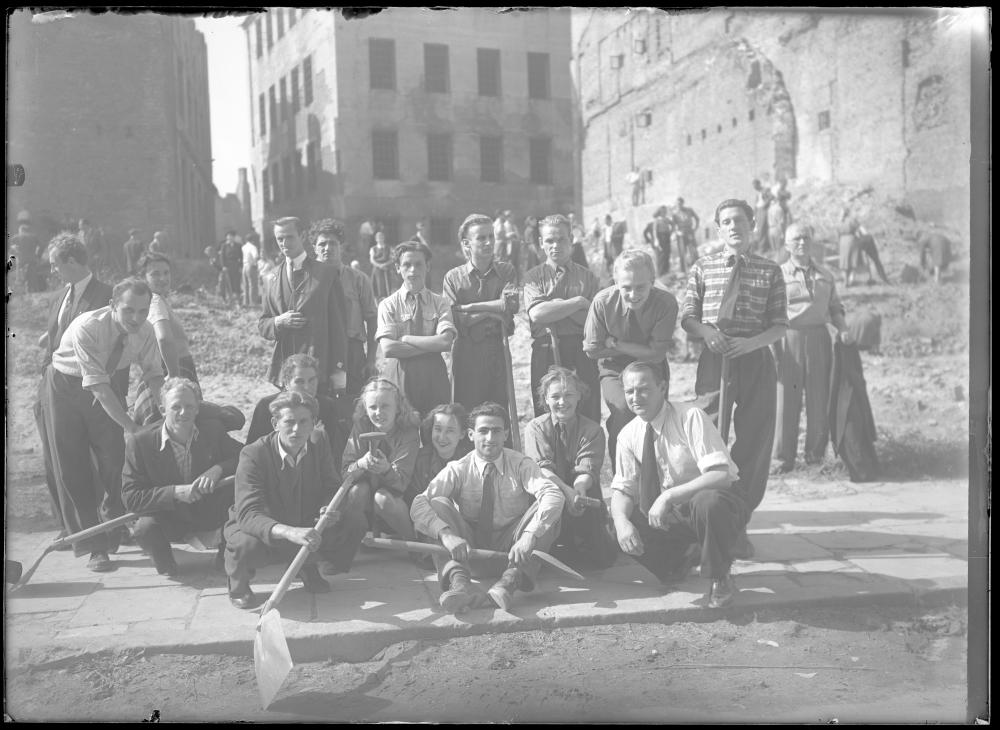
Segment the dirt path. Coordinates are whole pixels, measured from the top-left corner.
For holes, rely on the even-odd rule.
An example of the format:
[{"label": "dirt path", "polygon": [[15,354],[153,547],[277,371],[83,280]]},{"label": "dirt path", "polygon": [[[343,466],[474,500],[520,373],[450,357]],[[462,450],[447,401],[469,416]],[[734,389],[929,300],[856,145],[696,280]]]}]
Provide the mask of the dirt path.
[{"label": "dirt path", "polygon": [[16,720],[139,720],[159,709],[161,721],[317,721],[568,722],[791,721],[962,722],[965,710],[965,611],[954,607],[916,616],[904,608],[876,608],[851,612],[815,609],[760,613],[742,622],[618,625],[470,637],[435,643],[407,642],[389,647],[372,661],[358,664],[329,662],[297,665],[274,705],[266,711],[260,709],[251,659],[222,656],[116,655],[47,668],[13,670],[8,678],[6,712]]}]

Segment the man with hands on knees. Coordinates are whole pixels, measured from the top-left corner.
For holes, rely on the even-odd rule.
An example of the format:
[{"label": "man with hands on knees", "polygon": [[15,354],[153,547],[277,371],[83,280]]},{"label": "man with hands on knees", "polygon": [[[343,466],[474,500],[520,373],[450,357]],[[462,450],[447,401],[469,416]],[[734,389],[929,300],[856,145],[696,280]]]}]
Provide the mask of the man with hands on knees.
[{"label": "man with hands on knees", "polygon": [[627,403],[637,417],[620,432],[617,470],[611,486],[611,514],[620,549],[655,574],[664,584],[684,579],[693,567],[700,565],[701,576],[711,580],[709,606],[718,608],[731,604],[737,592],[730,573],[734,547],[750,513],[741,495],[731,487],[738,474],[717,429],[704,411],[689,403],[672,403],[667,400],[669,384],[658,365],[636,361],[625,368],[622,377]]},{"label": "man with hands on knees", "polygon": [[509,428],[507,409],[495,403],[484,403],[473,410],[469,417],[469,435],[475,450],[456,461],[450,462],[412,502],[411,515],[417,532],[443,545],[451,557],[433,556],[442,591],[439,603],[445,611],[456,614],[466,609],[491,605],[471,584],[470,548],[507,551],[509,562],[500,579],[488,591],[489,601],[501,608],[509,610],[516,590],[532,591],[541,562],[532,552],[536,549],[547,551],[558,536],[564,497],[558,486],[544,476],[534,460],[504,446]]},{"label": "man with hands on knees", "polygon": [[[226,558],[230,600],[235,607],[245,609],[254,608],[259,602],[249,585],[256,567],[293,558],[301,546],[306,546],[329,563],[328,572],[347,572],[367,529],[364,512],[348,506],[321,535],[312,527],[340,484],[328,439],[310,440],[319,407],[314,397],[304,393],[289,390],[275,398],[270,407],[274,432],[245,447],[242,451],[236,473],[235,500],[225,528]],[[300,574],[307,592],[328,593],[331,587],[320,574],[312,554]]]}]

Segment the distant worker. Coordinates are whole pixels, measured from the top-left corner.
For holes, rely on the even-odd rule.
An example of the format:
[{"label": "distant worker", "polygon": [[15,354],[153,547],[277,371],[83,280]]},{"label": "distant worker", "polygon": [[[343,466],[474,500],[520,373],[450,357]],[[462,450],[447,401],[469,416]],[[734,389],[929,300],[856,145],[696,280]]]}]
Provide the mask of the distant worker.
[{"label": "distant worker", "polygon": [[784,337],[772,345],[778,372],[776,411],[776,426],[773,450],[772,473],[785,473],[794,469],[803,397],[805,401],[806,419],[805,460],[807,464],[822,463],[829,440],[828,412],[833,351],[828,325],[832,323],[843,337],[848,328],[844,308],[836,292],[833,274],[811,256],[812,232],[811,227],[793,222],[786,230],[786,245],[791,257],[781,267],[786,289],[789,326]]},{"label": "distant worker", "polygon": [[148,251],[154,253],[167,254],[166,234],[161,231],[155,231],[152,240],[148,245]]},{"label": "distant worker", "polygon": [[644,202],[643,197],[643,179],[639,168],[633,167],[631,171],[626,175],[626,183],[630,186],[631,192],[632,206],[635,207],[640,205]]},{"label": "distant worker", "polygon": [[242,277],[241,281],[243,306],[248,308],[259,303],[259,278],[258,263],[260,256],[259,249],[253,240],[254,236],[248,233],[242,246]]},{"label": "distant worker", "polygon": [[126,271],[126,275],[133,276],[137,274],[139,261],[145,251],[145,247],[139,238],[140,230],[135,228],[129,230],[129,239],[123,244],[123,248]]},{"label": "distant worker", "polygon": [[755,251],[762,254],[770,249],[768,234],[768,209],[773,198],[770,188],[762,184],[759,179],[753,179],[752,186],[756,193],[755,206],[755,225],[753,233]]},{"label": "distant worker", "polygon": [[790,222],[790,218],[785,199],[787,192],[783,190],[782,184],[780,183],[772,187],[771,191],[772,195],[767,211],[767,228],[768,246],[771,251],[776,251],[784,245],[785,239],[785,230]]},{"label": "distant worker", "polygon": [[[854,236],[853,247],[853,253],[849,255],[849,266],[846,276],[846,287],[852,286],[855,282],[856,273],[864,263],[864,256],[868,257],[869,261],[873,264],[883,282],[887,284],[891,283],[888,278],[881,262],[874,236],[859,222],[855,219],[851,224]],[[875,282],[870,267],[866,267],[868,275],[867,285],[871,285]]]},{"label": "distant worker", "polygon": [[672,229],[668,214],[667,208],[664,204],[657,209],[652,220],[646,227],[643,233],[644,241],[656,251],[657,263],[657,272],[660,277],[669,273],[671,249],[670,245]]},{"label": "distant worker", "polygon": [[952,259],[951,246],[951,241],[940,229],[936,228],[935,223],[930,223],[931,230],[918,233],[917,243],[920,248],[920,261],[921,269],[932,271],[936,283],[940,284],[943,271],[947,268]]},{"label": "distant worker", "polygon": [[681,245],[679,252],[682,257],[686,257],[688,264],[693,263],[698,257],[696,239],[696,233],[700,224],[700,219],[696,212],[689,207],[685,206],[685,202],[682,197],[678,197],[672,212],[673,228],[680,233],[680,241]]}]

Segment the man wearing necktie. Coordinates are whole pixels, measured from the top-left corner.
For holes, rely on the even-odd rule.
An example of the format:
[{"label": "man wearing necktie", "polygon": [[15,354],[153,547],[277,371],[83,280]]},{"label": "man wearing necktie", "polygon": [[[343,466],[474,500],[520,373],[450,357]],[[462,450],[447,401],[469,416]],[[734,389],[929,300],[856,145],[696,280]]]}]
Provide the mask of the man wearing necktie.
[{"label": "man wearing necktie", "polygon": [[[785,285],[781,269],[775,262],[752,252],[754,215],[752,207],[744,200],[727,199],[716,208],[715,220],[724,248],[719,252],[699,259],[691,268],[682,315],[682,327],[690,334],[703,340],[706,346],[699,360],[695,388],[712,413],[735,403],[733,422],[735,437],[731,456],[739,469],[739,489],[752,512],[762,502],[768,478],[775,423],[776,379],[775,365],[769,346],[783,337],[788,326]],[[729,360],[731,369],[726,404],[717,405],[724,357]],[[752,546],[742,539],[741,554],[752,554]]]},{"label": "man wearing necktie", "polygon": [[346,305],[342,286],[337,273],[332,266],[320,263],[310,256],[303,242],[302,224],[298,218],[286,217],[274,222],[274,236],[285,260],[265,282],[262,294],[263,308],[258,324],[258,331],[264,337],[276,343],[268,375],[268,380],[277,386],[282,363],[289,355],[300,352],[312,355],[319,363],[319,394],[343,391],[346,387],[345,365],[348,349],[344,315]]},{"label": "man wearing necktie", "polygon": [[39,337],[38,344],[45,351],[42,378],[39,383],[38,396],[32,408],[41,440],[47,485],[52,503],[54,517],[62,524],[60,503],[50,455],[42,406],[42,392],[45,382],[44,369],[50,363],[53,351],[58,347],[62,337],[72,320],[81,314],[106,306],[112,295],[112,287],[96,278],[89,267],[86,246],[73,234],[63,232],[50,241],[48,257],[51,269],[69,286],[52,298],[49,308],[46,331]]},{"label": "man wearing necktie", "polygon": [[842,338],[848,329],[844,308],[837,294],[833,274],[814,260],[811,255],[812,233],[808,226],[794,222],[786,229],[785,242],[791,257],[781,267],[786,286],[789,327],[784,337],[771,345],[778,365],[777,410],[772,472],[783,473],[794,469],[803,397],[805,401],[806,421],[805,459],[807,463],[818,463],[823,460],[829,439],[828,407],[832,361],[832,345],[828,325],[833,323]]},{"label": "man wearing necktie", "polygon": [[555,362],[553,347],[558,346],[560,365],[574,371],[587,385],[590,394],[581,405],[581,413],[594,421],[600,420],[600,390],[597,364],[583,352],[584,327],[591,302],[599,290],[599,279],[589,269],[572,261],[572,251],[570,221],[562,215],[553,215],[542,220],[539,226],[541,246],[546,258],[544,262],[527,272],[524,282],[524,304],[531,328],[532,344],[530,390],[534,397],[536,418],[545,412],[545,405],[537,395],[542,377]]},{"label": "man wearing necktie", "polygon": [[[146,321],[152,295],[147,283],[138,279],[126,279],[114,287],[109,306],[81,315],[70,323],[46,370],[42,393],[42,409],[64,530],[69,534],[94,526],[100,521],[96,496],[99,490],[105,492],[99,514],[106,520],[123,514],[121,484],[125,453],[124,433],[134,434],[139,428],[125,410],[129,367],[134,362],[141,366],[143,378],[157,400],[163,380],[161,360],[152,326]],[[113,544],[105,533],[73,546],[78,556],[90,552],[89,568],[97,573],[115,568],[107,555]],[[96,457],[98,487],[95,485],[91,465],[91,450]]]},{"label": "man wearing necktie", "polygon": [[595,296],[586,320],[583,350],[590,358],[598,360],[601,393],[609,409],[609,416],[606,422],[609,454],[614,464],[618,433],[635,416],[626,405],[620,374],[627,365],[637,360],[658,364],[662,368],[664,377],[670,378],[666,354],[672,343],[678,308],[676,299],[670,292],[655,287],[655,266],[649,254],[634,248],[621,253],[613,263],[614,285],[603,290]]},{"label": "man wearing necktie", "polygon": [[472,587],[469,548],[507,551],[509,562],[500,579],[487,591],[492,604],[508,611],[516,590],[532,591],[541,561],[531,553],[536,549],[547,551],[558,537],[564,497],[558,486],[544,475],[532,459],[504,446],[509,429],[508,412],[497,403],[484,403],[473,410],[469,417],[468,435],[474,446],[474,451],[448,464],[430,483],[424,492],[415,496],[410,510],[416,532],[444,545],[451,557],[433,555],[442,592],[439,601],[445,611],[458,614],[467,608],[491,605]]},{"label": "man wearing necktie", "polygon": [[380,343],[384,357],[383,376],[402,389],[411,405],[424,416],[436,406],[451,401],[451,385],[446,365],[441,353],[450,350],[456,335],[450,303],[445,297],[429,290],[425,285],[432,251],[419,241],[407,241],[396,246],[393,252],[396,269],[402,280],[402,287],[381,301],[378,306],[378,326],[375,336]]},{"label": "man wearing necktie", "polygon": [[616,474],[611,485],[611,515],[620,548],[653,573],[665,584],[686,579],[692,567],[699,566],[701,576],[710,580],[709,605],[717,609],[732,603],[737,592],[730,573],[736,542],[749,514],[748,506],[733,485],[739,475],[721,436],[705,412],[690,403],[672,403],[667,400],[669,383],[658,366],[638,361],[626,367],[621,377],[629,406],[637,417],[620,432]]}]

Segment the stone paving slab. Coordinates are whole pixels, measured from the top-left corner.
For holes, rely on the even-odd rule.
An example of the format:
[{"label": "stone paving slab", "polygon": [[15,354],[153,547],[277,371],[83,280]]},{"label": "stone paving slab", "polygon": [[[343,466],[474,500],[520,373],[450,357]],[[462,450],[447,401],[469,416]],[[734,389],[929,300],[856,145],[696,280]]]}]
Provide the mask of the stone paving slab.
[{"label": "stone paving slab", "polygon": [[[882,486],[885,494],[862,493],[828,500],[768,501],[755,515],[748,531],[756,549],[756,559],[733,564],[739,594],[735,607],[721,611],[706,608],[707,581],[695,575],[666,588],[626,556],[610,569],[589,572],[583,583],[545,567],[533,594],[519,594],[513,610],[479,609],[457,617],[443,614],[437,606],[437,577],[396,552],[362,549],[350,573],[327,577],[334,589],[329,594],[311,596],[296,579],[279,608],[294,660],[331,659],[365,661],[386,646],[402,641],[543,628],[649,621],[662,622],[704,620],[762,608],[877,600],[912,600],[932,593],[962,598],[967,581],[967,543],[961,526],[966,506],[952,485]],[[258,613],[235,610],[228,601],[224,575],[213,568],[215,553],[180,547],[174,550],[183,571],[180,582],[156,575],[148,558],[135,548],[125,548],[113,558],[119,569],[106,575],[86,572],[84,559],[65,552],[50,553],[26,588],[5,596],[7,657],[14,658],[40,653],[49,658],[140,647],[150,652],[251,654]],[[52,535],[7,533],[7,556],[30,562],[51,539]],[[281,565],[258,570],[253,590],[267,594],[281,577]],[[486,576],[476,582],[485,589],[491,581]],[[902,503],[907,512],[892,511]]]}]

